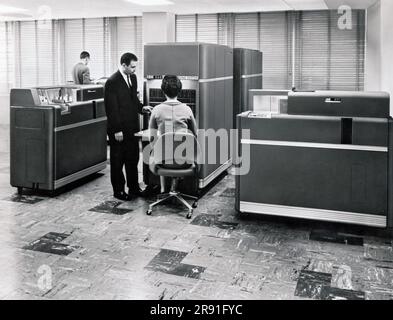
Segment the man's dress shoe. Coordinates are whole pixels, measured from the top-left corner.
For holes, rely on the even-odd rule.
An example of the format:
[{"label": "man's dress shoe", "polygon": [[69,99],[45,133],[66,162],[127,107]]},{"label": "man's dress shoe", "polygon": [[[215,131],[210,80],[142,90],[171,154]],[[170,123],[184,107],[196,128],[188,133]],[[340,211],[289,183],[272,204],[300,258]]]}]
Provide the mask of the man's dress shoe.
[{"label": "man's dress shoe", "polygon": [[137,189],[129,189],[129,192],[128,193],[130,197],[142,197],[143,195],[143,191],[139,188],[135,188]]},{"label": "man's dress shoe", "polygon": [[124,191],[120,192],[116,192],[114,193],[114,197],[120,200],[124,201],[128,201],[130,200],[130,196],[125,192]]}]

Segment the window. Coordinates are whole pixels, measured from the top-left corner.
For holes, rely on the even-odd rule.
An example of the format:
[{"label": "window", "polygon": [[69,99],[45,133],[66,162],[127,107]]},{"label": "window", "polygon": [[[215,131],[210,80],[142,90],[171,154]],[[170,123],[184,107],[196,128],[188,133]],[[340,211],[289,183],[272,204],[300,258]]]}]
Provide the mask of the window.
[{"label": "window", "polygon": [[318,11],[302,12],[298,13],[296,20],[296,67],[295,71],[296,77],[296,87],[300,90],[363,90],[364,84],[365,29],[365,12],[353,10],[353,26],[351,30],[340,30],[338,24],[339,14],[335,11]]},{"label": "window", "polygon": [[142,17],[129,17],[125,18],[117,18],[117,23],[116,54],[117,58],[115,59],[116,63],[116,68],[114,71],[119,67],[121,55],[127,52],[134,53],[138,57],[138,61],[136,73],[138,80],[138,89],[141,93],[142,97],[143,87],[143,73],[142,75],[143,66],[142,33]]},{"label": "window", "polygon": [[291,86],[291,39],[288,18],[289,14],[285,12],[278,13],[256,13],[234,14],[200,15],[183,15],[177,16],[176,25],[177,42],[186,42],[193,41],[217,43],[234,47],[240,47],[260,50],[264,52],[264,88],[279,89],[289,89]]},{"label": "window", "polygon": [[19,25],[19,71],[17,75],[18,80],[17,83],[19,83],[21,87],[28,87],[37,85],[38,81],[37,66],[38,57],[37,53],[36,30],[36,23],[33,21],[28,21],[24,22],[20,22]]},{"label": "window", "polygon": [[0,22],[0,93],[8,93],[11,86],[24,87],[59,84],[73,81],[72,70],[75,64],[79,61],[80,53],[85,50],[91,54],[90,72],[93,79],[109,76],[117,70],[121,54],[125,52],[134,52],[140,59],[137,72],[140,91],[142,91],[142,63],[143,59],[142,40],[142,17],[128,17],[123,18],[72,19],[64,20],[40,21],[6,22]]},{"label": "window", "polygon": [[0,22],[0,95],[2,95],[6,93],[8,89],[7,76],[8,72],[7,59],[7,40],[6,23],[4,22]]},{"label": "window", "polygon": [[180,15],[176,16],[176,42],[195,42],[197,38],[196,33],[196,15]]},{"label": "window", "polygon": [[54,46],[53,37],[52,22],[42,22],[38,21],[36,24],[36,36],[37,68],[37,83],[34,85],[53,85],[55,81],[55,75],[54,71],[55,67]]},{"label": "window", "polygon": [[204,15],[197,15],[197,42],[212,43],[217,44],[218,42],[218,15],[216,14],[208,14]]},{"label": "window", "polygon": [[74,65],[78,62],[80,57],[80,53],[84,50],[85,43],[84,30],[84,21],[81,19],[73,19],[69,20],[65,20],[64,25],[64,65],[65,79],[68,83],[73,81],[72,72]]},{"label": "window", "polygon": [[236,14],[234,21],[234,47],[239,48],[245,48],[259,50],[259,32],[258,28],[259,18],[257,13],[248,13],[246,14]]},{"label": "window", "polygon": [[[83,49],[89,52],[91,56],[91,63],[89,64],[90,74],[91,79],[99,79],[105,75],[105,63],[106,65],[104,50],[104,19],[85,19],[84,24],[84,44]],[[78,60],[80,51],[74,62],[75,64]]]},{"label": "window", "polygon": [[[273,89],[289,89],[294,85],[301,90],[325,89],[330,90],[364,90],[365,30],[365,10],[353,10],[352,29],[342,31],[338,26],[338,11],[324,11],[244,13],[235,14],[231,13],[187,15],[176,15],[176,42],[203,42],[224,44],[233,47],[242,47],[261,50],[264,54],[264,88]],[[54,20],[44,23],[39,21],[5,22],[0,23],[0,92],[7,92],[11,86],[32,86],[58,84],[72,81],[72,68],[78,62],[81,51],[86,50],[90,52],[92,57],[90,67],[92,79],[110,75],[117,70],[121,54],[125,52],[133,52],[140,58],[137,73],[140,91],[142,91],[143,77],[142,17],[137,17],[112,18]]]},{"label": "window", "polygon": [[263,88],[268,89],[290,89],[292,85],[292,76],[291,72],[292,66],[292,45],[290,15],[286,12],[279,12],[275,13],[261,13],[259,30],[260,34],[260,49],[263,53]]},{"label": "window", "polygon": [[365,10],[354,10],[353,25],[352,30],[340,30],[337,23],[339,17],[337,11],[326,11],[284,12],[249,13],[206,15],[177,15],[176,20],[176,42],[183,42],[196,41],[217,43],[231,46],[261,50],[264,54],[263,65],[264,80],[263,87],[269,89],[289,89],[294,85],[301,90],[364,90],[365,24]]}]

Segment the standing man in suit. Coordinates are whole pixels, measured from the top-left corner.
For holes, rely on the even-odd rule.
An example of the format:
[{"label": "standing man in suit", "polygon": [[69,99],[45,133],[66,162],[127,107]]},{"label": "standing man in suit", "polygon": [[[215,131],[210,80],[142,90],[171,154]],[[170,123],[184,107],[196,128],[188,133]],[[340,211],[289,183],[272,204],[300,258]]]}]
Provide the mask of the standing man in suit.
[{"label": "standing man in suit", "polygon": [[72,72],[73,79],[75,84],[83,85],[87,84],[91,84],[93,83],[91,79],[90,78],[90,70],[88,66],[88,64],[90,60],[90,55],[88,52],[84,51],[80,54],[80,62],[75,65]]},{"label": "standing man in suit", "polygon": [[[110,151],[111,181],[115,198],[125,201],[131,200],[133,196],[141,196],[142,192],[139,187],[138,178],[139,146],[139,140],[134,134],[140,131],[139,124],[139,114],[147,113],[151,111],[151,107],[144,107],[140,101],[138,96],[137,79],[135,73],[138,59],[133,53],[124,53],[121,58],[119,70],[108,79],[105,85],[105,107],[108,120],[107,131],[109,137]],[[126,181],[128,188],[128,194],[124,191]],[[126,175],[126,180],[123,173],[123,167],[125,167]]]}]

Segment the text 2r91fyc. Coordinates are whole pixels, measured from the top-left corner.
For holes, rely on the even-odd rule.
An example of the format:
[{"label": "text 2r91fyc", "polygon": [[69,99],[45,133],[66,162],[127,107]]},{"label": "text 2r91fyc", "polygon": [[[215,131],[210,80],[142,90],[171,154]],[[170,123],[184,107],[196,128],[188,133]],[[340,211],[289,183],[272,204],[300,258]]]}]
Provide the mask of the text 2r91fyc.
[{"label": "text 2r91fyc", "polygon": [[243,306],[241,305],[195,305],[194,315],[243,315],[242,310]]}]

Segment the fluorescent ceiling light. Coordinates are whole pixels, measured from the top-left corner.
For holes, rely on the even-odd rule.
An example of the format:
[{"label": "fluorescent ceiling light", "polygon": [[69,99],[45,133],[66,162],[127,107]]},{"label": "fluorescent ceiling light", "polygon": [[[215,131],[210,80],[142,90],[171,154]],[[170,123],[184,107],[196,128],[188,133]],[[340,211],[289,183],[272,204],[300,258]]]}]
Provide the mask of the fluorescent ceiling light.
[{"label": "fluorescent ceiling light", "polygon": [[0,14],[11,14],[20,13],[28,11],[27,9],[19,8],[10,6],[0,5]]},{"label": "fluorescent ceiling light", "polygon": [[28,14],[17,13],[13,13],[7,14],[0,13],[0,20],[3,19],[9,20],[26,19],[33,18],[33,16]]},{"label": "fluorescent ceiling light", "polygon": [[290,6],[295,10],[323,10],[328,9],[328,8],[325,1],[323,0],[284,0],[284,2],[288,4]]},{"label": "fluorescent ceiling light", "polygon": [[153,6],[170,5],[174,5],[174,2],[167,0],[124,0],[141,6]]}]

